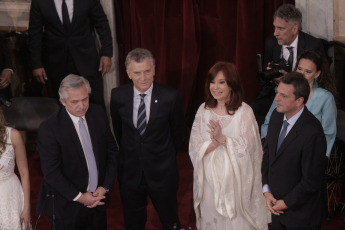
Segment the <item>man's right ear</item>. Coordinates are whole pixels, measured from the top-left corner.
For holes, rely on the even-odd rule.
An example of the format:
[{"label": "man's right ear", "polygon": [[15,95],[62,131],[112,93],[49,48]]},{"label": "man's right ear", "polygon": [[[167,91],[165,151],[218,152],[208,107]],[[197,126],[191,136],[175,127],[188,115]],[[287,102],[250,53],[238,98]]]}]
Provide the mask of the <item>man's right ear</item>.
[{"label": "man's right ear", "polygon": [[63,99],[60,98],[59,100],[62,105],[65,106],[65,101],[64,103]]},{"label": "man's right ear", "polygon": [[127,75],[128,75],[129,79],[132,79],[130,75],[129,71],[126,71]]}]

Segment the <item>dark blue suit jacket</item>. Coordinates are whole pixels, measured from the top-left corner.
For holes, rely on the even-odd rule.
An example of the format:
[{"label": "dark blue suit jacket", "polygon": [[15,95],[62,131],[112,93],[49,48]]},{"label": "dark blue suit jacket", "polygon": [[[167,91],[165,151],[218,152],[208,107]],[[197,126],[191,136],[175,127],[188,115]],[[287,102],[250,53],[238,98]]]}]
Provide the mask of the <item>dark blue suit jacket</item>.
[{"label": "dark blue suit jacket", "polygon": [[177,91],[167,86],[156,83],[153,83],[149,121],[147,125],[145,133],[141,136],[133,123],[133,98],[134,92],[132,84],[112,89],[110,106],[115,136],[119,145],[120,151],[119,177],[120,183],[130,187],[136,188],[139,184],[144,173],[147,184],[152,189],[157,189],[162,187],[176,189],[178,180],[178,173],[177,168],[176,155],[182,139],[182,133],[184,125],[183,112],[181,97]]}]

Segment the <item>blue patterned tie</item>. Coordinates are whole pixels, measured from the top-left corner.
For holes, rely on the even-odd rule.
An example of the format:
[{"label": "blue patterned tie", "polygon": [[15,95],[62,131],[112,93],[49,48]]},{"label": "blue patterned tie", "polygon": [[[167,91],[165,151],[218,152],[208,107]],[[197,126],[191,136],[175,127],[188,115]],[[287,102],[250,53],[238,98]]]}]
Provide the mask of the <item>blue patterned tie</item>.
[{"label": "blue patterned tie", "polygon": [[88,132],[83,122],[83,118],[80,118],[78,124],[79,122],[79,130],[82,142],[82,144],[84,148],[84,153],[87,160],[88,167],[89,173],[89,191],[93,192],[97,189],[98,181],[98,173],[94,154],[90,138],[88,134]]},{"label": "blue patterned tie", "polygon": [[278,139],[277,150],[278,151],[282,143],[285,138],[287,132],[287,128],[289,124],[287,121],[288,120],[284,120],[283,124],[283,128],[280,134]]},{"label": "blue patterned tie", "polygon": [[146,95],[147,94],[140,94],[141,98],[140,104],[138,109],[137,126],[137,130],[139,131],[140,135],[143,135],[146,129],[146,111],[144,99]]}]

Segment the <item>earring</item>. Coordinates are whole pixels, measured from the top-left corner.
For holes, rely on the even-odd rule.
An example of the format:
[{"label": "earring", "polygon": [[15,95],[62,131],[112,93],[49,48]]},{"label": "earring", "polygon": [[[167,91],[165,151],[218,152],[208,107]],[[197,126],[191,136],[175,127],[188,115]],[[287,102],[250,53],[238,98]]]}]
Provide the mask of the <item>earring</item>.
[{"label": "earring", "polygon": [[313,84],[312,87],[314,88],[318,88],[317,78],[314,78]]}]

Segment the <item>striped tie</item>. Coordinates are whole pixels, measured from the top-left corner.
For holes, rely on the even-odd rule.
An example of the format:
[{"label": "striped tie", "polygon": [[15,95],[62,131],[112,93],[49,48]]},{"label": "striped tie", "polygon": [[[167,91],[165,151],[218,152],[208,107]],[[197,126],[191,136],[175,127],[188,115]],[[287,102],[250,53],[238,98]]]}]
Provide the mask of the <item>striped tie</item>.
[{"label": "striped tie", "polygon": [[291,47],[286,47],[288,50],[290,54],[289,53],[288,64],[290,64],[292,67],[293,63],[293,58],[294,54],[293,53],[293,48],[295,47],[289,46]]},{"label": "striped tie", "polygon": [[146,129],[146,111],[144,99],[146,95],[147,94],[140,94],[141,98],[140,104],[138,109],[137,126],[137,130],[139,131],[140,135],[143,135]]}]

